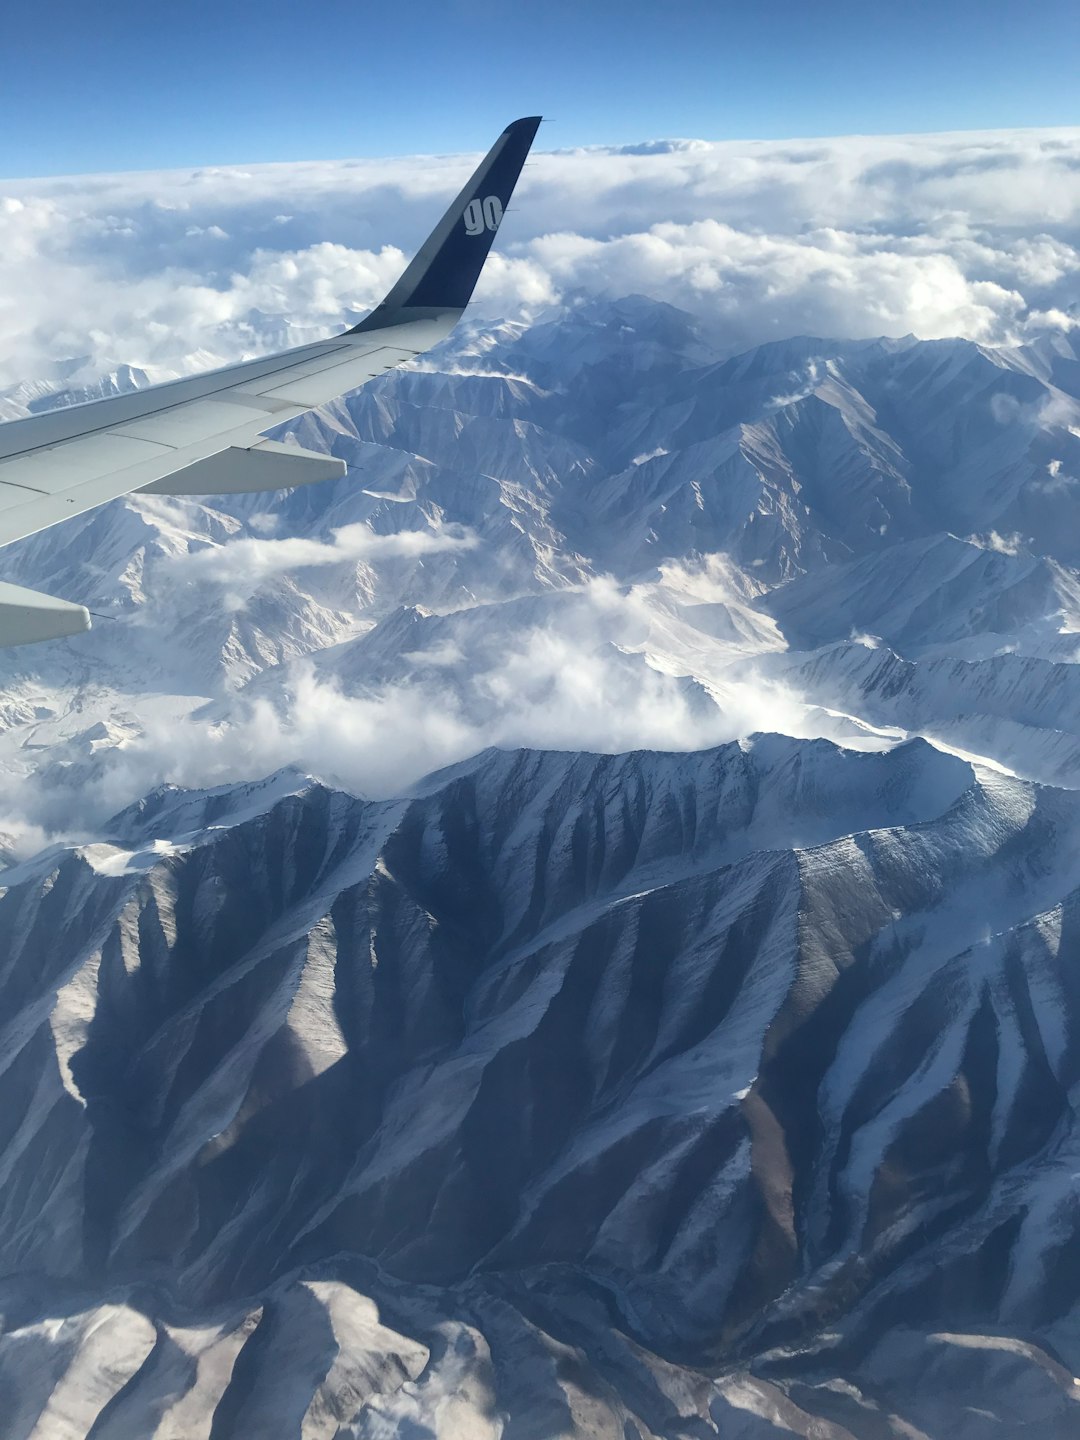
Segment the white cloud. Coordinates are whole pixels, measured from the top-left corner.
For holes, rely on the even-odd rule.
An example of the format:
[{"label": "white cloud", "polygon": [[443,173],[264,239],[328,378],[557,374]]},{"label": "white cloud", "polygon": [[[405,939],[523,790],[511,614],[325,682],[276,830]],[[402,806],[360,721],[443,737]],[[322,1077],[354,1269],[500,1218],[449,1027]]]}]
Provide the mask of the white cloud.
[{"label": "white cloud", "polygon": [[[262,696],[236,703],[228,720],[185,719],[153,721],[137,739],[108,755],[104,773],[75,800],[89,826],[164,780],[194,788],[255,778],[291,764],[376,799],[397,794],[430,772],[474,754],[488,746],[549,748],[614,753],[643,748],[688,752],[761,729],[799,730],[804,706],[781,687],[744,680],[714,706],[688,682],[662,672],[594,637],[538,628],[519,636],[493,665],[468,675],[463,688],[448,682],[442,670],[457,659],[442,649],[425,658],[430,668],[409,682],[381,686],[361,695],[344,694],[334,679],[322,679],[307,662],[293,666],[288,693],[275,703]],[[63,825],[71,824],[71,796]]]},{"label": "white cloud", "polygon": [[1000,554],[1015,556],[1020,553],[1025,543],[1025,538],[1018,533],[1003,535],[994,530],[990,530],[986,535],[969,537],[970,542]]},{"label": "white cloud", "polygon": [[[572,291],[643,292],[699,311],[735,348],[791,333],[960,335],[990,343],[1077,325],[1076,278],[1080,271],[1080,129],[766,143],[646,142],[636,146],[540,154],[524,177],[503,238],[482,279],[477,306],[490,314],[534,310]],[[417,157],[396,161],[337,162],[0,183],[0,386],[49,377],[55,362],[87,356],[77,384],[124,361],[175,374],[330,331],[350,313],[367,308],[385,291],[476,157]]]},{"label": "white cloud", "polygon": [[278,539],[244,538],[179,553],[170,558],[164,574],[167,581],[217,586],[222,592],[226,609],[240,609],[266,581],[278,576],[306,569],[352,562],[385,560],[394,557],[419,557],[439,552],[472,548],[477,538],[461,526],[449,525],[439,532],[407,530],[387,535],[379,534],[361,522],[335,529],[329,542],[297,536]]},{"label": "white cloud", "polygon": [[[400,656],[391,676],[354,688],[308,659],[300,660],[246,692],[221,696],[211,712],[149,705],[129,733],[97,750],[91,762],[82,743],[74,779],[32,771],[5,773],[5,803],[12,819],[0,818],[0,842],[19,855],[33,853],[47,840],[88,836],[109,816],[163,782],[198,788],[256,779],[290,764],[373,799],[396,795],[429,773],[492,746],[619,752],[646,748],[687,752],[763,729],[799,735],[822,733],[797,694],[773,681],[747,674],[709,689],[685,675],[671,655],[650,660],[656,598],[650,587],[622,587],[606,577],[540,606],[535,621],[518,626],[492,606],[438,618],[432,642]],[[664,590],[701,598],[731,596],[730,576],[722,556],[694,573],[676,565],[665,569]],[[226,557],[244,542],[200,554]]]}]

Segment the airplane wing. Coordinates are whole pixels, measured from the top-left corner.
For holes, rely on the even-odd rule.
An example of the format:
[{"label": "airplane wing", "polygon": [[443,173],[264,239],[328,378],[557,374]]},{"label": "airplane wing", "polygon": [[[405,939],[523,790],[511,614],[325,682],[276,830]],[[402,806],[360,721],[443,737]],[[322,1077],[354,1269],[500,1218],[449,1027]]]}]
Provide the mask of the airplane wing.
[{"label": "airplane wing", "polygon": [[[517,120],[504,131],[385,299],[359,324],[335,338],[125,394],[0,424],[0,547],[135,490],[176,495],[217,494],[288,487],[344,474],[346,464],[329,456],[266,440],[263,432],[359,386],[432,347],[450,333],[470,299],[539,124],[539,116]],[[76,634],[91,627],[86,608],[61,599],[0,582],[0,646]]]}]

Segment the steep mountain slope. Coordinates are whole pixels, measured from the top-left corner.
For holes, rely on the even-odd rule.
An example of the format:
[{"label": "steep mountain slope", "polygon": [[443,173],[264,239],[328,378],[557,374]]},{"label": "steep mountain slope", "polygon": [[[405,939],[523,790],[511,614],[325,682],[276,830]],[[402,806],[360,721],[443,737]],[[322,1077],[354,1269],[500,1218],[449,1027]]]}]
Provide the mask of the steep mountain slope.
[{"label": "steep mountain slope", "polygon": [[[13,872],[0,908],[6,968],[4,1256],[12,1330],[0,1346],[10,1385],[37,1347],[50,1355],[34,1387],[17,1387],[25,1435],[61,1410],[66,1386],[97,1434],[174,1433],[178,1412],[198,1417],[199,1433],[378,1434],[378,1414],[446,1433],[438,1408],[451,1389],[463,1433],[497,1433],[500,1413],[527,1433],[674,1434],[735,1408],[719,1432],[752,1435],[770,1406],[831,1421],[819,1434],[858,1434],[868,1405],[881,1433],[986,1434],[959,1390],[912,1391],[931,1331],[952,1333],[940,1360],[949,1385],[974,1365],[990,1407],[1009,1408],[1015,1376],[1040,1396],[1036,1434],[1071,1434],[1080,1392],[1050,1356],[1075,1356],[1072,1181],[1078,1158],[1070,1097],[1080,1076],[1071,1030],[1080,800],[983,774],[918,742],[878,756],[767,736],[691,756],[488,753],[435,779],[412,801],[369,804],[307,784],[287,794],[162,795],[116,819],[112,840],[40,858]],[[1022,1331],[1026,1350],[979,1339],[986,1328]],[[854,1389],[818,1386],[839,1373]]]}]

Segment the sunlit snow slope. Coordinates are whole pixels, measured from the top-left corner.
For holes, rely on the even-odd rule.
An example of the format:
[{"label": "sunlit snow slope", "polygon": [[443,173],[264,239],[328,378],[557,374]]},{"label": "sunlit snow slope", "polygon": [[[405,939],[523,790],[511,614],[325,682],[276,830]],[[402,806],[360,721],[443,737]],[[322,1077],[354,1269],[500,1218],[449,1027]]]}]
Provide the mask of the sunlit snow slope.
[{"label": "sunlit snow slope", "polygon": [[786,340],[729,358],[709,351],[681,312],[637,297],[572,306],[533,326],[466,327],[451,347],[301,422],[297,439],[350,462],[340,483],[220,503],[130,499],[2,552],[5,578],[84,601],[103,617],[79,640],[0,653],[0,824],[10,864],[0,875],[0,1413],[10,1437],[501,1437],[1041,1440],[1080,1434],[1080,1133],[1080,362],[1063,344],[994,351],[963,342]]}]

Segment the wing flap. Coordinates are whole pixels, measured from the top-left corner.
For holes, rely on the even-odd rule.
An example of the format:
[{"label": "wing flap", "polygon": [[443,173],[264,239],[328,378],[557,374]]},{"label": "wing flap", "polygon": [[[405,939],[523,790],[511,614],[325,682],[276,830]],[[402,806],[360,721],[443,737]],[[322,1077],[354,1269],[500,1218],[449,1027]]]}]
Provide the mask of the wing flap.
[{"label": "wing flap", "polygon": [[145,440],[177,449],[194,442],[235,429],[242,416],[238,416],[236,404],[220,399],[203,399],[178,406],[109,431],[108,434]]},{"label": "wing flap", "polygon": [[290,378],[287,382],[259,392],[265,398],[284,401],[306,408],[319,405],[334,397],[358,388],[377,376],[414,357],[414,352],[384,347],[361,357],[347,356],[331,367]]},{"label": "wing flap", "polygon": [[[145,442],[129,441],[132,445],[145,444],[147,452],[156,452],[122,469],[113,469],[90,476],[77,474],[78,455],[73,453],[68,471],[69,488],[46,493],[21,489],[22,502],[0,510],[0,545],[27,536],[121,496],[128,494],[235,444],[247,446],[255,442],[268,424],[265,415],[248,412],[251,418],[227,434],[215,436],[184,448],[155,447]],[[70,442],[74,453],[86,443]],[[14,490],[16,486],[8,483],[0,488]],[[7,479],[0,466],[0,480]],[[245,413],[237,406],[237,415]],[[303,413],[299,407],[292,413]]]},{"label": "wing flap", "polygon": [[50,495],[61,493],[85,482],[126,469],[143,461],[168,458],[172,450],[167,445],[118,435],[106,431],[86,437],[78,442],[69,442],[0,463],[0,484],[15,486],[27,492]]},{"label": "wing flap", "polygon": [[244,493],[292,487],[343,476],[347,469],[345,462],[332,456],[269,440],[264,440],[249,448],[230,447],[143,487],[141,492],[171,495],[214,495]]}]

